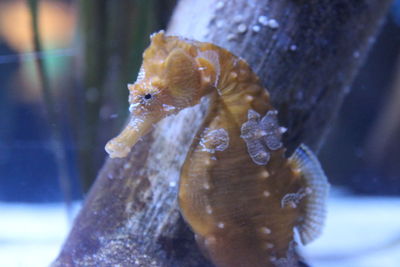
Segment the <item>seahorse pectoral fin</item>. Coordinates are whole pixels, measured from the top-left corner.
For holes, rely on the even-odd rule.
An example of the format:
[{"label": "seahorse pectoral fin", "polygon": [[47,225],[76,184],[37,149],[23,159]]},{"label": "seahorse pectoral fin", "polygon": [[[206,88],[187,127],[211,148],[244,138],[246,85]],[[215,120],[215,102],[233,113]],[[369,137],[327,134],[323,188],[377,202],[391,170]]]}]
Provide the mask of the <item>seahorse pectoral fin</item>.
[{"label": "seahorse pectoral fin", "polygon": [[297,226],[302,243],[307,244],[313,241],[321,234],[325,220],[326,214],[326,203],[330,185],[329,184],[326,175],[325,175],[317,158],[309,148],[303,144],[301,144],[289,159],[293,169],[300,172],[301,177],[304,181],[305,185],[304,213],[302,218]]},{"label": "seahorse pectoral fin", "polygon": [[126,126],[120,134],[116,137],[112,139],[106,144],[105,149],[111,158],[119,158],[126,157],[132,148],[137,142],[141,137],[148,133],[151,128],[153,121],[148,118],[143,117],[139,116],[132,116],[129,120],[128,124]]}]

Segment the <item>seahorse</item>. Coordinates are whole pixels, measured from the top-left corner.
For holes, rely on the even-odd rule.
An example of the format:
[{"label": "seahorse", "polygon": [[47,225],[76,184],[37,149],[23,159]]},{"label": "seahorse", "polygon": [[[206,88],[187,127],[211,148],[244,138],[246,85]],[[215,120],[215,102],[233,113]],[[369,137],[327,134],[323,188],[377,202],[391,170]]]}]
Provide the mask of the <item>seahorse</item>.
[{"label": "seahorse", "polygon": [[300,145],[290,158],[285,157],[285,149],[280,139],[285,129],[278,124],[277,113],[270,101],[269,93],[261,84],[260,80],[245,61],[226,50],[213,44],[191,40],[176,36],[167,36],[161,31],[151,36],[151,44],[143,53],[143,63],[136,82],[129,85],[130,119],[125,128],[119,135],[107,143],[106,150],[111,157],[125,157],[137,141],[158,121],[187,107],[198,104],[202,97],[208,96],[212,99],[205,119],[191,147],[181,171],[179,186],[179,204],[182,215],[193,231],[198,244],[205,255],[218,267],[298,266],[298,256],[295,249],[294,229],[298,231],[302,243],[306,244],[318,237],[321,232],[325,216],[325,204],[329,187],[327,179],[317,159],[305,145]]}]

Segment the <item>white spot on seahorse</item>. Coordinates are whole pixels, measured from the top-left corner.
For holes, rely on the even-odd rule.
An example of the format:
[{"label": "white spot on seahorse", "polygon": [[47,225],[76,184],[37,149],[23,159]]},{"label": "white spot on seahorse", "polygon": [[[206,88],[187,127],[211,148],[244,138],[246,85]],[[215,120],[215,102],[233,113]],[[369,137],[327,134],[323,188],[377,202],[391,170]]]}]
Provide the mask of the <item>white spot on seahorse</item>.
[{"label": "white spot on seahorse", "polygon": [[134,112],[136,108],[141,104],[139,103],[133,103],[129,105],[129,111],[130,113]]},{"label": "white spot on seahorse", "polygon": [[263,193],[264,197],[269,197],[271,195],[269,191],[264,191]]},{"label": "white spot on seahorse", "polygon": [[206,190],[209,190],[210,188],[210,186],[208,182],[206,182],[203,184],[203,188]]},{"label": "white spot on seahorse", "polygon": [[268,171],[267,170],[263,170],[260,175],[261,178],[264,179],[268,178],[270,175]]},{"label": "white spot on seahorse", "polygon": [[143,118],[139,117],[134,117],[129,121],[128,126],[129,127],[134,128],[132,129],[136,131],[140,130],[138,128],[138,124],[140,124],[144,122]]},{"label": "white spot on seahorse", "polygon": [[244,98],[248,101],[246,102],[250,102],[254,100],[254,97],[250,95],[248,95]]},{"label": "white spot on seahorse", "polygon": [[269,228],[265,227],[263,227],[260,229],[263,234],[267,234],[267,235],[272,233],[272,232]]},{"label": "white spot on seahorse", "polygon": [[267,249],[271,249],[274,248],[274,244],[270,243],[266,243],[265,246]]},{"label": "white spot on seahorse", "polygon": [[197,57],[206,59],[207,60],[212,63],[213,66],[215,70],[216,76],[215,80],[214,85],[217,89],[218,93],[221,94],[220,90],[216,87],[218,87],[219,78],[221,73],[221,66],[218,53],[212,50],[207,50],[205,51],[200,51],[197,56]]},{"label": "white spot on seahorse", "polygon": [[138,74],[136,81],[136,83],[139,82],[144,79],[145,75],[145,72],[143,66],[141,66],[141,67]]},{"label": "white spot on seahorse", "polygon": [[210,205],[208,205],[207,204],[206,209],[207,214],[212,214],[213,212],[213,211]]},{"label": "white spot on seahorse", "polygon": [[171,111],[175,110],[177,108],[175,107],[170,105],[164,104],[162,106],[164,111],[168,112]]},{"label": "white spot on seahorse", "polygon": [[205,239],[204,244],[207,246],[211,246],[216,244],[216,238],[214,236],[210,235],[211,236],[207,236]]},{"label": "white spot on seahorse", "polygon": [[217,151],[223,151],[228,148],[229,144],[229,135],[227,131],[223,128],[218,129],[214,130],[211,130],[207,127],[201,137],[199,144],[202,148],[201,150],[204,151],[214,154]]}]

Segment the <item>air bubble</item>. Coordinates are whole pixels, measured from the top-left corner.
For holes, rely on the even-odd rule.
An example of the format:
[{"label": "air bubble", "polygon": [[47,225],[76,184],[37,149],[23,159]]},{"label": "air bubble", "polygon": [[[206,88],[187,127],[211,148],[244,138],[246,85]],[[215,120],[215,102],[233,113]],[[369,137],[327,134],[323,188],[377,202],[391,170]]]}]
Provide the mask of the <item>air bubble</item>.
[{"label": "air bubble", "polygon": [[216,27],[218,28],[222,28],[224,24],[224,21],[222,20],[218,20],[216,23]]},{"label": "air bubble", "polygon": [[242,34],[246,32],[247,31],[247,27],[246,24],[242,23],[243,24],[238,25],[237,29],[238,33]]},{"label": "air bubble", "polygon": [[277,29],[279,27],[279,23],[274,19],[269,19],[271,20],[268,20],[267,26],[272,29]]},{"label": "air bubble", "polygon": [[234,34],[231,33],[227,35],[227,40],[230,41],[234,40],[235,38],[235,34]]},{"label": "air bubble", "polygon": [[238,23],[242,21],[243,21],[243,16],[239,14],[233,17],[233,21],[234,23]]},{"label": "air bubble", "polygon": [[262,15],[262,17],[261,15],[258,19],[258,21],[261,25],[266,26],[268,25],[268,20],[267,16]]},{"label": "air bubble", "polygon": [[224,7],[225,3],[222,1],[218,1],[220,2],[217,2],[216,6],[216,10],[220,10]]},{"label": "air bubble", "polygon": [[253,31],[257,33],[260,32],[261,28],[259,25],[254,25],[252,28]]}]

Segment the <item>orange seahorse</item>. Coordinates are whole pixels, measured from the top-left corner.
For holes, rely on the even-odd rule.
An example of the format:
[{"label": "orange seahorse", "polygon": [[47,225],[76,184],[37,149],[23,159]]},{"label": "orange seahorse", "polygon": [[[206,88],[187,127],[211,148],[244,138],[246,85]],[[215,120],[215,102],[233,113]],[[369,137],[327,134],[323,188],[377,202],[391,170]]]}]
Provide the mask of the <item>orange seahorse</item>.
[{"label": "orange seahorse", "polygon": [[151,46],[144,51],[142,68],[135,83],[128,85],[131,117],[125,129],[116,137],[107,143],[106,149],[111,157],[125,157],[139,138],[147,133],[152,125],[169,115],[174,114],[187,107],[197,104],[203,96],[211,95],[211,102],[208,113],[193,143],[181,172],[179,191],[179,202],[182,215],[195,233],[198,244],[215,265],[221,267],[298,266],[298,258],[295,250],[294,229],[298,230],[302,243],[308,243],[320,234],[325,215],[324,206],[329,187],[327,180],[316,158],[306,146],[301,145],[289,159],[285,157],[281,139],[284,129],[277,124],[277,112],[270,103],[268,93],[245,61],[235,56],[228,51],[213,44],[195,41],[173,36],[165,36],[162,31],[151,36]]}]

